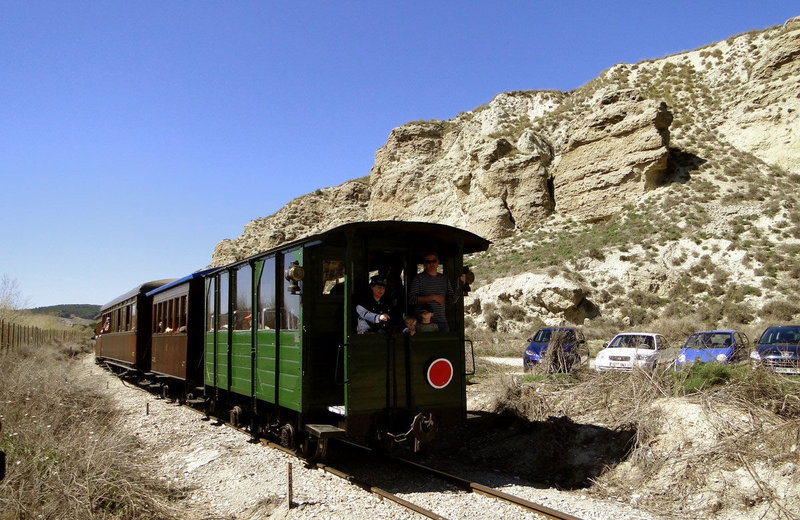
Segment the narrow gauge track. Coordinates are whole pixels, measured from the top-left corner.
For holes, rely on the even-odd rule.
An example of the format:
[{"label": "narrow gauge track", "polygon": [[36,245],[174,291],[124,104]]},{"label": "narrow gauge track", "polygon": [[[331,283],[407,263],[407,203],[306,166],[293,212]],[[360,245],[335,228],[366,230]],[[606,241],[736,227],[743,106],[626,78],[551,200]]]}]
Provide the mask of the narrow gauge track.
[{"label": "narrow gauge track", "polygon": [[[520,507],[526,511],[551,520],[580,520],[579,518],[495,489],[400,457],[387,456],[383,458],[389,462],[399,464],[415,471],[448,483],[464,492],[478,494]],[[315,467],[340,478],[358,487],[425,517],[437,520],[447,520],[448,518],[419,504],[415,503],[385,489],[329,464],[319,462],[315,463],[304,460],[296,450],[292,450],[265,438],[257,439],[264,446],[276,449],[303,461],[311,467]],[[186,408],[206,418],[211,419],[230,428],[252,437],[252,433],[244,428],[237,427],[225,420],[209,414],[191,405],[183,403]],[[155,394],[146,383],[130,381],[137,388],[151,395]],[[337,439],[337,444],[345,445],[366,452],[370,452],[369,448]]]},{"label": "narrow gauge track", "polygon": [[[419,463],[402,457],[388,456],[387,460],[404,466],[410,469],[441,480],[447,482],[464,491],[485,496],[520,507],[527,511],[552,520],[581,520],[577,517],[548,507],[469,480]],[[369,450],[361,445],[348,443],[338,439],[336,443],[346,443],[356,449]],[[331,472],[330,466],[318,462],[317,466]],[[444,518],[434,513],[430,518]]]}]

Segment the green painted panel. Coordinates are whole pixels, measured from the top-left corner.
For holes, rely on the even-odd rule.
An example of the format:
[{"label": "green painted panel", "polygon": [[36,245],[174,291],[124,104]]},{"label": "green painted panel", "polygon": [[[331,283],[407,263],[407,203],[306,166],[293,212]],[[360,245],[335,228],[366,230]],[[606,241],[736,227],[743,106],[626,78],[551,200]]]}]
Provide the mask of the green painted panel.
[{"label": "green painted panel", "polygon": [[227,390],[229,387],[228,368],[229,370],[228,353],[228,331],[216,333],[217,346],[216,355],[216,387]]},{"label": "green painted panel", "polygon": [[255,390],[256,397],[270,403],[275,403],[275,388],[276,366],[275,361],[276,345],[275,347],[276,334],[274,330],[258,330],[257,335],[256,366],[255,375],[256,379]]},{"label": "green painted panel", "polygon": [[252,371],[251,341],[252,333],[249,331],[232,331],[231,336],[232,341],[231,348],[231,391],[242,395],[251,396],[252,392],[252,387],[251,383]]},{"label": "green painted panel", "polygon": [[347,357],[346,378],[349,382],[346,386],[345,396],[348,415],[352,414],[357,415],[382,410],[386,407],[387,399],[387,388],[390,381],[388,366],[389,347],[385,337],[377,334],[359,335],[350,337],[347,347]]},{"label": "green painted panel", "polygon": [[214,386],[214,332],[206,332],[205,337],[204,364],[205,367],[204,372],[204,384],[210,386]]},{"label": "green painted panel", "polygon": [[300,412],[302,408],[302,365],[301,336],[299,331],[280,331],[279,346],[279,393],[278,398],[280,406]]},{"label": "green painted panel", "polygon": [[[438,333],[436,334],[421,334],[412,338],[411,342],[411,373],[412,405],[419,409],[446,408],[458,408],[466,405],[464,381],[464,347],[456,333]],[[431,362],[439,358],[444,358],[450,361],[453,365],[454,372],[452,381],[445,388],[437,389],[431,386],[427,380],[427,369]]]}]

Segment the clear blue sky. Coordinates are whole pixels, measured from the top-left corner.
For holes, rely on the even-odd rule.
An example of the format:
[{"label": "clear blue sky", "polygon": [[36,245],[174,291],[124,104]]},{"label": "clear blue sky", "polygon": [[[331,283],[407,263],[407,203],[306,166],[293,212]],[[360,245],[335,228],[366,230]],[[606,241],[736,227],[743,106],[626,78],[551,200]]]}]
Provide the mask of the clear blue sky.
[{"label": "clear blue sky", "polygon": [[0,272],[16,280],[30,307],[66,303],[104,303],[144,281],[184,275],[209,264],[214,245],[223,238],[236,238],[250,220],[272,214],[294,197],[368,174],[376,152],[394,127],[416,119],[448,119],[487,102],[497,93],[514,90],[575,89],[618,62],[630,63],[693,49],[748,30],[768,28],[800,13],[795,1],[551,1],[286,1],[12,1],[0,0]]}]

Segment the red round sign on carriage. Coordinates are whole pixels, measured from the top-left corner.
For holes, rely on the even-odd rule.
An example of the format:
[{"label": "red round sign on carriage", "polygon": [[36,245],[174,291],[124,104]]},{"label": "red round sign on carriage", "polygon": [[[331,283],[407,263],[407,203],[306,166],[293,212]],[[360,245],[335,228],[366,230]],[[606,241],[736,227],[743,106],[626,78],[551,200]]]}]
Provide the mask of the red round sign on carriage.
[{"label": "red round sign on carriage", "polygon": [[444,358],[440,358],[433,361],[429,366],[427,372],[427,378],[428,382],[433,388],[440,389],[446,387],[452,380],[454,372],[452,363],[448,360]]}]

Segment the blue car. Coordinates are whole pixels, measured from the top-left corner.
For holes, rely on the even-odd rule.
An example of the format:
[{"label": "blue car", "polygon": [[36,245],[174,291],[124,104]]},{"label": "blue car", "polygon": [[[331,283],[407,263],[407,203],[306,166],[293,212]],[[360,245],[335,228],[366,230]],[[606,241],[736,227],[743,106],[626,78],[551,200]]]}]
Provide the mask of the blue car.
[{"label": "blue car", "polygon": [[573,365],[580,363],[581,358],[580,353],[581,348],[585,345],[585,338],[582,332],[574,327],[541,327],[533,337],[528,339],[529,343],[525,350],[523,358],[523,367],[526,372],[530,370],[541,363],[545,352],[550,343],[560,342],[564,353],[563,362],[565,370],[569,370]]},{"label": "blue car", "polygon": [[735,330],[714,330],[697,332],[691,334],[679,352],[676,362],[676,368],[696,362],[704,362],[731,363],[746,360],[750,349],[750,342],[746,334]]},{"label": "blue car", "polygon": [[762,334],[754,350],[750,356],[754,366],[762,366],[770,369],[777,373],[788,374],[800,374],[800,325],[784,325],[767,328]]}]

